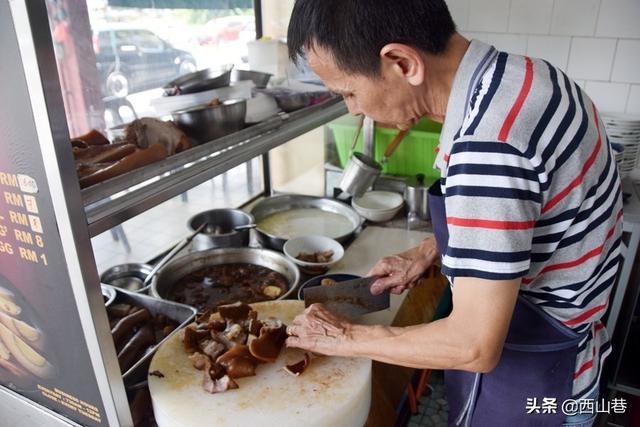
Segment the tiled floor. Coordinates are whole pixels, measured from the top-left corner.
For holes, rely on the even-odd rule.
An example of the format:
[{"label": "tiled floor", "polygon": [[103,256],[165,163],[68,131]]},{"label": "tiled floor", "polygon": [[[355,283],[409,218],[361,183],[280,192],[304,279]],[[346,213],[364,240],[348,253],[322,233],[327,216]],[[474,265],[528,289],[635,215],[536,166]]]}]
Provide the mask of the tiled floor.
[{"label": "tiled floor", "polygon": [[262,191],[262,179],[259,159],[255,159],[250,163],[252,170],[252,177],[247,172],[248,164],[239,166],[188,191],[186,201],[179,196],[169,200],[148,211],[125,222],[122,226],[130,246],[129,252],[123,242],[114,240],[112,233],[108,231],[92,238],[92,244],[99,274],[114,265],[130,262],[145,262],[157,256],[168,249],[189,233],[187,223],[190,217],[207,209],[237,207]]},{"label": "tiled floor", "polygon": [[431,375],[429,383],[429,388],[425,394],[420,400],[418,408],[418,413],[409,419],[408,427],[446,427],[448,418],[448,405],[446,400],[444,380],[442,371],[434,371]]}]

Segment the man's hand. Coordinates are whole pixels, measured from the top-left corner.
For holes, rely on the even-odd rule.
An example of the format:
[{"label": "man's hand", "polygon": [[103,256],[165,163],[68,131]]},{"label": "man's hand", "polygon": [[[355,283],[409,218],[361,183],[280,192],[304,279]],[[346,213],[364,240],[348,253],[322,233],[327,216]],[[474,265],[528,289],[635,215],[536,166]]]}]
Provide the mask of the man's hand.
[{"label": "man's hand", "polygon": [[388,289],[395,294],[399,294],[408,289],[413,287],[428,268],[434,263],[438,256],[438,254],[435,243],[435,239],[431,238],[424,241],[417,247],[396,255],[389,256],[381,259],[366,276],[381,276],[381,278],[375,281],[371,286],[371,293],[375,295],[379,294]]},{"label": "man's hand", "polygon": [[301,314],[297,316],[287,328],[287,333],[289,336],[285,344],[289,347],[296,347],[317,353],[328,355],[346,355],[345,346],[349,338],[349,332],[352,325],[347,319],[336,315],[327,310],[322,304],[313,304]]}]

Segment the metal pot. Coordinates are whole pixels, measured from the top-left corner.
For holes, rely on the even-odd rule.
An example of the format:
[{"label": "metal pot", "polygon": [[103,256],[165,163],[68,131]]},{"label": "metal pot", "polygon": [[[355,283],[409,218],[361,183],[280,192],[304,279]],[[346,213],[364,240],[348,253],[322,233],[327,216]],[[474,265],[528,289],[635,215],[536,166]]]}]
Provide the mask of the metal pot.
[{"label": "metal pot", "polygon": [[269,73],[255,71],[234,69],[231,73],[231,82],[245,81],[249,80],[253,82],[256,88],[266,88],[267,85],[270,79],[273,75]]},{"label": "metal pot", "polygon": [[289,286],[288,291],[276,299],[284,299],[295,291],[300,281],[300,273],[296,265],[282,254],[270,250],[255,248],[222,248],[199,252],[195,252],[175,260],[166,265],[153,279],[150,292],[153,296],[167,300],[169,294],[180,279],[193,272],[214,265],[237,263],[247,263],[262,266],[280,273],[287,279]]},{"label": "metal pot", "polygon": [[339,187],[343,191],[350,194],[355,197],[360,197],[372,186],[380,174],[383,167],[372,158],[362,153],[354,153],[350,158],[343,172]]},{"label": "metal pot", "polygon": [[[244,247],[249,245],[250,237],[250,229],[245,229],[234,231],[233,228],[239,226],[253,224],[254,220],[252,215],[240,210],[234,209],[215,209],[199,213],[188,220],[188,227],[194,231],[204,223],[206,222],[207,226],[204,231],[195,236],[192,244],[194,249],[201,251],[214,248],[237,247]],[[208,232],[210,230],[215,232]]]},{"label": "metal pot", "polygon": [[218,105],[211,105],[207,104],[176,111],[172,113],[173,119],[180,128],[189,136],[202,143],[217,139],[227,135],[241,130],[245,127],[246,105],[246,100],[242,99],[232,99],[224,101]]},{"label": "metal pot", "polygon": [[[355,232],[362,224],[362,220],[357,212],[349,206],[341,202],[331,199],[308,196],[292,195],[280,195],[266,198],[257,203],[251,211],[258,225],[256,229],[258,241],[262,246],[277,250],[282,251],[287,239],[281,236],[273,235],[260,228],[260,221],[274,214],[295,209],[316,209],[334,213],[341,215],[349,219],[353,226],[349,232],[341,236],[328,236],[341,243],[345,242],[353,236]],[[313,234],[311,229],[308,234]]]},{"label": "metal pot", "polygon": [[210,68],[186,74],[170,82],[163,87],[166,96],[195,93],[229,86],[233,65],[226,65],[220,68]]},{"label": "metal pot", "polygon": [[407,205],[407,211],[410,213],[416,213],[419,218],[423,220],[428,220],[430,217],[428,202],[428,192],[429,186],[425,184],[425,177],[423,174],[419,174],[414,177],[407,180],[404,194],[404,198]]},{"label": "metal pot", "polygon": [[150,265],[138,263],[128,263],[114,266],[108,269],[101,274],[100,279],[101,283],[107,284],[125,290],[135,292],[145,292],[147,288],[144,287],[143,283],[147,276],[153,269]]}]

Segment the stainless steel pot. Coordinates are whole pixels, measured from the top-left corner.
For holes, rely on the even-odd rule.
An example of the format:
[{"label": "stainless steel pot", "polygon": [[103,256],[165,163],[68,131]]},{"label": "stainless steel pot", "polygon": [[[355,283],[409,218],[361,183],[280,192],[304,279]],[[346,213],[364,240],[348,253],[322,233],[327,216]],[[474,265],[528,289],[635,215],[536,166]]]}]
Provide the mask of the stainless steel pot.
[{"label": "stainless steel pot", "polygon": [[174,286],[176,286],[181,278],[200,269],[214,265],[234,263],[247,263],[265,267],[282,274],[287,280],[289,284],[288,291],[276,299],[283,299],[295,292],[300,280],[300,273],[296,265],[282,254],[267,249],[251,248],[222,248],[199,252],[195,252],[175,260],[166,265],[153,279],[150,292],[154,296],[158,298],[167,299]]},{"label": "stainless steel pot", "polygon": [[425,220],[430,219],[430,216],[428,202],[428,192],[429,186],[425,184],[425,177],[423,174],[419,174],[414,177],[407,180],[404,194],[404,198],[407,205],[407,209],[408,213],[415,213],[420,219]]},{"label": "stainless steel pot", "polygon": [[101,274],[100,279],[101,283],[107,284],[126,291],[139,292],[144,292],[148,289],[144,287],[144,281],[153,269],[150,265],[138,263],[129,263],[114,266],[108,269]]},{"label": "stainless steel pot", "polygon": [[[341,215],[346,218],[351,222],[352,226],[351,230],[343,235],[339,236],[328,236],[341,243],[343,243],[353,236],[356,231],[362,224],[362,220],[358,213],[351,207],[341,202],[332,199],[297,195],[278,195],[280,196],[267,197],[256,204],[251,211],[255,219],[257,225],[256,230],[258,240],[261,245],[275,250],[282,251],[287,239],[286,237],[274,235],[260,228],[260,221],[276,213],[298,209],[316,209]],[[313,230],[309,230],[309,234],[314,234]]]},{"label": "stainless steel pot", "polygon": [[360,197],[372,186],[380,174],[383,167],[372,158],[362,153],[354,153],[350,158],[343,172],[339,186],[339,188],[345,192],[350,194],[355,197]]},{"label": "stainless steel pot", "polygon": [[261,72],[257,71],[245,70],[234,69],[231,73],[231,82],[250,80],[254,83],[256,88],[266,88],[267,85],[270,79],[273,75],[269,73]]},{"label": "stainless steel pot", "polygon": [[233,65],[226,65],[219,68],[210,68],[186,74],[170,82],[163,87],[166,96],[195,93],[224,87],[229,86]]},{"label": "stainless steel pot", "polygon": [[202,143],[217,139],[227,135],[241,130],[245,127],[246,107],[246,100],[242,99],[232,99],[224,101],[218,105],[201,105],[173,112],[172,116],[177,125],[189,136]]},{"label": "stainless steel pot", "polygon": [[252,215],[243,211],[235,209],[215,209],[202,212],[189,219],[188,226],[191,230],[195,230],[206,222],[207,226],[204,231],[195,236],[192,244],[194,249],[201,251],[214,248],[237,247],[245,247],[249,245],[250,237],[250,229],[245,229],[234,231],[234,227],[252,224],[254,223],[254,219]]}]

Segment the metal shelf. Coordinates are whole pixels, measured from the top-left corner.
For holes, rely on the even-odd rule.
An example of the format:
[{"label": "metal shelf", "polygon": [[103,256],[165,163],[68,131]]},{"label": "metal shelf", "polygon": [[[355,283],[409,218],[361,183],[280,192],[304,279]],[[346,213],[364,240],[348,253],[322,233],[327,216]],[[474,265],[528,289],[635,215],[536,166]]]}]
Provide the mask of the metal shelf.
[{"label": "metal shelf", "polygon": [[333,98],[320,104],[287,114],[282,114],[236,133],[195,147],[166,159],[90,187],[82,191],[83,202],[91,236],[99,234],[183,192],[254,158],[288,141],[347,113],[346,107],[341,98]]}]

